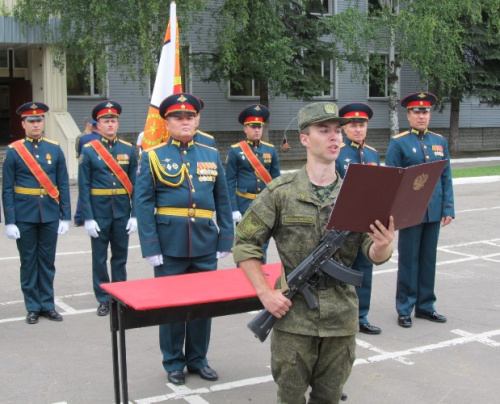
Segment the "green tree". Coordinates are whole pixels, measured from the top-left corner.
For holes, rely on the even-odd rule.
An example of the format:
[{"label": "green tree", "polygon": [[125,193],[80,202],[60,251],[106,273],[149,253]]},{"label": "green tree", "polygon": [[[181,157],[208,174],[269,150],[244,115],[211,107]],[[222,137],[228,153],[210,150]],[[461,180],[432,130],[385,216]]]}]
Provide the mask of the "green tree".
[{"label": "green tree", "polygon": [[321,1],[315,0],[223,0],[214,2],[211,14],[212,20],[212,36],[207,39],[207,51],[192,55],[199,74],[206,82],[229,83],[236,88],[242,87],[244,82],[251,80],[258,82],[261,104],[268,105],[270,98],[283,94],[294,99],[309,99],[330,89],[332,83],[329,75],[325,75],[325,62],[329,67],[330,60],[340,60],[339,49],[324,36],[328,34],[325,19],[321,17],[325,11]]},{"label": "green tree", "polygon": [[[109,66],[120,68],[133,78],[150,76],[155,70],[169,18],[169,2],[162,0],[18,0],[14,10],[14,16],[17,21],[27,25],[39,27],[44,43],[51,44],[55,50],[69,51],[81,55],[81,65],[95,64],[102,75]],[[182,36],[198,11],[203,10],[205,1],[201,0],[177,0],[177,12],[181,35]]]},{"label": "green tree", "polygon": [[[454,153],[458,128],[459,106],[465,96],[477,96],[491,103],[498,103],[498,70],[499,12],[500,0],[418,0],[378,0],[378,7],[373,8],[368,12],[362,10],[360,1],[353,1],[348,11],[333,16],[330,20],[330,31],[347,52],[354,55],[353,59],[360,60],[363,54],[384,52],[389,55],[386,72],[389,88],[389,109],[391,134],[399,132],[396,116],[398,101],[397,88],[401,66],[406,62],[419,74],[422,87],[432,88],[442,101],[451,100],[450,133],[450,149]],[[359,63],[355,62],[353,73],[355,78],[368,79],[369,65],[367,61]],[[376,7],[377,2],[369,2]]]}]

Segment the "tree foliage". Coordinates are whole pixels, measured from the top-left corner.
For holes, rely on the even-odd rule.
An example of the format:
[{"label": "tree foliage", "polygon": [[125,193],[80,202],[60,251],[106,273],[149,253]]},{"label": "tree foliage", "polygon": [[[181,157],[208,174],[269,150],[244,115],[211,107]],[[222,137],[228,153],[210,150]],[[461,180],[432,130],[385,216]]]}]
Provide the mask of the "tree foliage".
[{"label": "tree foliage", "polygon": [[[193,55],[199,72],[205,81],[223,83],[230,80],[236,86],[240,80],[249,79],[259,80],[262,88],[269,84],[269,97],[283,95],[297,99],[309,99],[330,88],[331,84],[330,78],[323,75],[321,71],[321,62],[339,59],[339,49],[324,36],[328,34],[325,20],[321,15],[322,2],[315,0],[222,0],[215,3],[212,12],[213,27],[211,31],[213,35],[208,41],[214,45],[208,46],[205,52]],[[261,102],[268,102],[261,97]]]},{"label": "tree foliage", "polygon": [[[128,72],[131,77],[149,77],[155,70],[169,18],[169,2],[164,0],[18,0],[14,10],[16,20],[27,25],[40,27],[44,43],[52,44],[53,47],[81,55],[81,64],[94,63],[102,74],[110,65]],[[195,13],[204,7],[204,0],[177,0],[177,14],[183,17],[178,19],[182,36],[183,27],[188,25]]]}]

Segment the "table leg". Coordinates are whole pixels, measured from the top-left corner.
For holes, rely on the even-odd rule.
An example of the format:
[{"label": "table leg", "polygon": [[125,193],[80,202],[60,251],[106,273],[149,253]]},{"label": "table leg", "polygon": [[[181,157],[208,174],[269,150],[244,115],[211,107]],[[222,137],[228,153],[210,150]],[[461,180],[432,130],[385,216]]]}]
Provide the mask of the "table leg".
[{"label": "table leg", "polygon": [[118,349],[118,340],[117,336],[118,324],[118,305],[115,299],[111,299],[110,310],[110,325],[111,329],[112,349],[113,374],[114,382],[115,403],[120,404],[121,399],[120,394],[120,379]]},{"label": "table leg", "polygon": [[128,386],[127,373],[126,352],[125,331],[125,327],[124,322],[125,311],[119,303],[118,308],[118,316],[119,338],[119,343],[121,375],[122,393],[124,403],[128,403]]}]

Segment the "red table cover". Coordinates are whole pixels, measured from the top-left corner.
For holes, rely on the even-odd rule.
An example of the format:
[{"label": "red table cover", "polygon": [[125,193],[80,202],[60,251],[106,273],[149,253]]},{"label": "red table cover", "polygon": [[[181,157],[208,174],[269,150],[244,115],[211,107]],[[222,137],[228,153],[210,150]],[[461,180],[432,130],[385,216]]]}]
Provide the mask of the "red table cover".
[{"label": "red table cover", "polygon": [[[256,297],[256,292],[240,268],[233,268],[224,270],[146,279],[101,284],[102,288],[117,299],[136,310],[148,310],[169,307],[187,306],[221,301],[225,301]],[[275,281],[281,274],[281,263],[263,265],[263,271],[270,285],[274,288]]]}]

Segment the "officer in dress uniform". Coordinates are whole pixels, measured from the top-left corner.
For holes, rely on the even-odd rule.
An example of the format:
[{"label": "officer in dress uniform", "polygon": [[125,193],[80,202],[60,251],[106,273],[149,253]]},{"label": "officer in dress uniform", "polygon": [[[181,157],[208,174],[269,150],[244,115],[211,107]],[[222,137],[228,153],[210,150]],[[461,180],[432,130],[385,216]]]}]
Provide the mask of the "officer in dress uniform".
[{"label": "officer in dress uniform", "polygon": [[[232,209],[233,221],[238,223],[250,205],[259,193],[263,191],[271,180],[280,176],[279,158],[275,147],[271,144],[262,141],[263,128],[270,116],[270,112],[264,105],[254,104],[242,109],[237,120],[242,124],[246,139],[231,146],[228,153],[225,169]],[[263,263],[266,263],[266,254],[269,241],[263,245]]]},{"label": "officer in dress uniform", "polygon": [[134,145],[117,138],[117,133],[119,126],[118,118],[122,110],[121,106],[115,101],[106,100],[95,106],[92,112],[92,116],[97,122],[100,137],[84,145],[79,161],[79,192],[85,228],[87,233],[91,237],[92,255],[92,272],[94,293],[99,304],[97,311],[97,316],[106,316],[109,312],[109,294],[99,286],[103,283],[109,283],[110,279],[107,268],[108,246],[111,247],[111,282],[123,281],[127,279],[126,265],[128,252],[129,235],[137,230],[137,223],[132,202],[133,190],[137,168],[137,159]]},{"label": "officer in dress uniform", "polygon": [[407,328],[412,326],[411,313],[415,308],[415,317],[441,323],[447,322],[446,317],[437,313],[434,305],[436,300],[434,289],[435,283],[436,259],[438,241],[440,228],[450,224],[455,214],[451,172],[448,147],[446,139],[442,136],[428,130],[431,114],[431,107],[437,103],[437,97],[431,93],[423,92],[409,95],[401,101],[401,105],[407,109],[407,115],[410,125],[410,129],[391,138],[386,157],[386,166],[405,167],[441,160],[448,161],[429,203],[421,224],[400,230],[398,241],[398,271],[396,301],[396,307],[398,315],[398,325]]},{"label": "officer in dress uniform", "polygon": [[3,165],[3,203],[7,237],[16,240],[21,262],[21,285],[28,314],[25,321],[29,324],[36,324],[40,316],[56,321],[63,321],[62,316],[55,311],[54,295],[55,257],[58,234],[64,234],[68,231],[71,218],[69,183],[66,163],[63,151],[57,142],[43,137],[44,123],[44,115],[50,108],[41,102],[29,102],[20,106],[16,111],[21,117],[26,137],[9,145],[6,152],[6,159]]},{"label": "officer in dress uniform", "polygon": [[[142,254],[150,265],[154,266],[155,277],[159,277],[197,272],[217,270],[217,258],[224,258],[231,250],[234,234],[227,185],[219,153],[216,148],[193,141],[196,128],[195,117],[200,108],[199,99],[189,93],[179,93],[167,97],[160,105],[160,115],[165,118],[170,137],[167,142],[153,147],[143,152],[137,176],[135,195],[135,204],[141,208],[137,211]],[[207,354],[210,337],[211,319],[199,319],[160,326],[160,346],[163,356],[163,365],[168,374],[168,380],[175,384],[185,384],[184,368],[206,380],[214,381],[218,379],[217,372],[208,366]],[[216,211],[217,225],[212,219]]]},{"label": "officer in dress uniform", "polygon": [[[338,159],[336,161],[336,169],[342,178],[344,178],[348,165],[352,163],[374,165],[380,165],[380,159],[378,151],[365,143],[368,126],[368,121],[373,117],[373,111],[369,106],[363,103],[353,103],[343,106],[339,111],[339,117],[350,118],[350,122],[343,126],[346,138],[341,147]],[[381,333],[381,329],[370,324],[367,317],[370,307],[373,265],[360,250],[357,255],[352,267],[363,272],[363,283],[361,287],[356,287],[356,291],[359,299],[359,324],[360,332],[367,334],[377,334]]]}]

